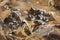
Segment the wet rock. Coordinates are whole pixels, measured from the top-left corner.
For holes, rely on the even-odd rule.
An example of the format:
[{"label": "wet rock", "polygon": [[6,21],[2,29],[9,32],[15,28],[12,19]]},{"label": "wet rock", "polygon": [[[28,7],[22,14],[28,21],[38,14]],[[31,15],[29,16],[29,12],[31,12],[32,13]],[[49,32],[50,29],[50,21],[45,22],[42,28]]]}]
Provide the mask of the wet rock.
[{"label": "wet rock", "polygon": [[42,19],[44,22],[48,22],[49,20],[49,18],[45,17]]},{"label": "wet rock", "polygon": [[28,36],[32,34],[31,33],[29,29],[27,28],[25,28],[25,32]]},{"label": "wet rock", "polygon": [[34,22],[37,26],[42,25],[42,23],[38,21],[34,21]]},{"label": "wet rock", "polygon": [[6,19],[5,17],[4,23],[9,26],[9,27],[14,29],[15,28],[16,28],[20,25],[21,21],[19,15],[20,15],[20,11],[17,10],[19,9],[14,9],[11,13]]},{"label": "wet rock", "polygon": [[35,16],[37,11],[36,8],[32,7],[28,12],[30,16],[31,15]]}]

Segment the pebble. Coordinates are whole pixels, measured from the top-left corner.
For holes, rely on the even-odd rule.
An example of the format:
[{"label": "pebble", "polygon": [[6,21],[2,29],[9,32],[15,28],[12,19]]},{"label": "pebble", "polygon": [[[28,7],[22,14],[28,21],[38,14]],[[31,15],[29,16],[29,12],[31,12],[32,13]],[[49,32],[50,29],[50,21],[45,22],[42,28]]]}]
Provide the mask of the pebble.
[{"label": "pebble", "polygon": [[40,15],[40,19],[42,20],[44,16],[42,15]]},{"label": "pebble", "polygon": [[36,4],[39,4],[39,1],[37,1]]},{"label": "pebble", "polygon": [[11,32],[9,35],[10,36],[12,36]]},{"label": "pebble", "polygon": [[44,11],[41,11],[42,16],[44,13]]},{"label": "pebble", "polygon": [[24,22],[27,22],[27,20],[25,19],[21,20]]},{"label": "pebble", "polygon": [[7,5],[4,6],[5,9],[9,9],[9,6]]}]

